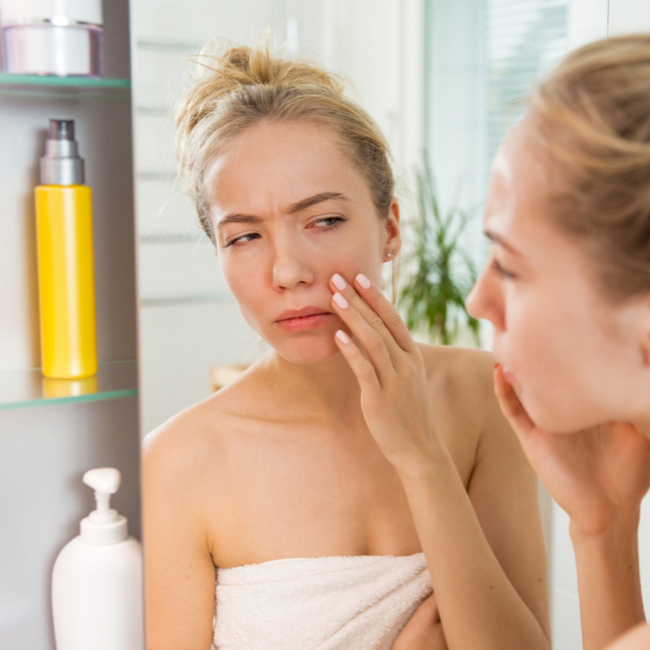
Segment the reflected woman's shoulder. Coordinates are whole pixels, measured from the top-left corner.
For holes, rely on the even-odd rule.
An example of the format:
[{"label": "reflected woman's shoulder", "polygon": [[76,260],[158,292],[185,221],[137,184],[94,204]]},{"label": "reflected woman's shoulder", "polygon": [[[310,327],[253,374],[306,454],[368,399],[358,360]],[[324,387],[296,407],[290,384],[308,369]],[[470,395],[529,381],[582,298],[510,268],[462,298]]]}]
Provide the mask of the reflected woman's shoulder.
[{"label": "reflected woman's shoulder", "polygon": [[418,343],[427,371],[428,376],[443,375],[446,380],[458,380],[472,384],[485,384],[487,380],[492,386],[492,373],[494,365],[494,358],[491,352],[474,348],[439,345],[433,345]]},{"label": "reflected woman's shoulder", "polygon": [[248,393],[246,378],[243,376],[199,402],[183,410],[146,435],[143,442],[143,453],[145,464],[161,457],[164,462],[175,462],[173,458],[188,459],[192,463],[199,457],[219,457],[224,455],[229,438],[236,436],[238,431],[246,428],[245,408],[242,404]]},{"label": "reflected woman's shoulder", "polygon": [[479,437],[494,423],[502,427],[502,416],[494,392],[493,378],[494,358],[491,352],[472,348],[419,344],[429,381],[433,403],[441,410],[449,414],[449,418],[467,431],[472,431]]},{"label": "reflected woman's shoulder", "polygon": [[143,441],[143,459],[144,467],[155,465],[181,464],[187,461],[188,465],[195,466],[197,459],[218,455],[223,445],[223,432],[229,430],[229,421],[231,417],[223,406],[223,400],[215,394],[181,411],[147,434]]}]

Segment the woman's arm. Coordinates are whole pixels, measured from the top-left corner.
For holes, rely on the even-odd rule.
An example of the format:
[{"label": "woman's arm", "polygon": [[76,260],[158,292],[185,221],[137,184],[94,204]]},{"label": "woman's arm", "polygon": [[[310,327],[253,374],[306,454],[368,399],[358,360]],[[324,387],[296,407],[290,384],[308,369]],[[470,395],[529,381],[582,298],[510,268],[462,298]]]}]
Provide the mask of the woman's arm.
[{"label": "woman's arm", "polygon": [[570,530],[576,558],[584,650],[600,650],[632,626],[645,620],[639,575],[638,528],[641,501],[650,486],[650,440],[629,423],[610,423],[574,433],[556,434],[541,430],[534,425],[511,386],[506,381],[501,369],[497,367],[494,373],[495,390],[502,409],[519,437],[526,455],[553,497],[571,518]]},{"label": "woman's arm", "polygon": [[640,577],[638,547],[638,516],[635,521],[614,521],[607,529],[596,535],[586,535],[570,530],[575,553],[577,569],[583,642],[584,650],[600,650],[626,630],[645,620]]},{"label": "woman's arm", "polygon": [[403,482],[432,578],[447,643],[452,650],[467,648],[550,648],[546,561],[537,498],[537,480],[526,461],[512,432],[499,421],[488,423],[479,446],[476,462],[467,493],[448,454],[442,449],[439,458],[403,460],[397,467]]},{"label": "woman's arm", "polygon": [[375,286],[364,289],[357,281],[356,287],[363,299],[350,287],[342,292],[350,305],[346,308],[332,304],[362,346],[365,356],[353,341],[338,338],[339,348],[347,358],[361,385],[363,414],[379,446],[400,474],[428,565],[447,644],[453,650],[521,648],[528,650],[549,648],[546,569],[534,474],[525,460],[516,439],[492,402],[486,401],[487,418],[468,492],[439,433],[432,425],[431,400],[422,356],[395,310]]},{"label": "woman's arm", "polygon": [[193,454],[180,449],[174,440],[174,428],[151,433],[145,442],[143,461],[143,504],[147,649],[153,650],[209,650],[211,646],[215,596],[215,568],[201,526],[199,489],[190,469]]}]

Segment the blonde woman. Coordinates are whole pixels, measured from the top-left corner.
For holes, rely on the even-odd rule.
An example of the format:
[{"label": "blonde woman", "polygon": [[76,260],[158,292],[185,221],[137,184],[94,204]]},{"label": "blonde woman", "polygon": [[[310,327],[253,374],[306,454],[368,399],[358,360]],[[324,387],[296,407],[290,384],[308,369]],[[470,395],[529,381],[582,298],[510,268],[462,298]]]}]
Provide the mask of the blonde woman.
[{"label": "blonde woman", "polygon": [[144,495],[148,646],[153,650],[208,650],[211,644],[226,650],[320,649],[547,649],[549,645],[546,568],[535,478],[492,393],[492,357],[488,353],[415,344],[395,310],[379,291],[383,265],[392,263],[400,249],[400,213],[385,139],[366,112],[343,95],[340,82],[314,64],[272,58],[265,49],[238,47],[204,61],[204,74],[188,92],[178,115],[178,157],[203,228],[215,245],[221,270],[248,324],[268,342],[272,350],[235,382],[171,420],[147,438],[144,466]]},{"label": "blonde woman", "polygon": [[495,160],[484,219],[485,233],[493,244],[489,261],[467,302],[473,315],[491,320],[495,327],[494,352],[499,365],[495,370],[495,388],[502,408],[518,435],[529,460],[555,499],[570,514],[570,531],[577,562],[584,650],[599,650],[630,628],[640,625],[616,649],[650,648],[650,633],[646,627],[639,572],[638,533],[641,500],[650,487],[650,34],[599,41],[570,54],[533,95],[527,115],[506,139]]}]

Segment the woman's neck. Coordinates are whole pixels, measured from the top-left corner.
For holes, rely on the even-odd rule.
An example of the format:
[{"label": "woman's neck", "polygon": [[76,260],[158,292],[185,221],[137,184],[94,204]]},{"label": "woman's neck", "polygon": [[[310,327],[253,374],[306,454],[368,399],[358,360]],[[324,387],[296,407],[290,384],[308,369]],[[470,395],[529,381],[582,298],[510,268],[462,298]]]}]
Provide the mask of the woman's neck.
[{"label": "woman's neck", "polygon": [[272,349],[262,360],[259,366],[261,380],[268,386],[274,405],[295,414],[299,420],[303,412],[308,419],[314,418],[326,420],[342,418],[346,420],[362,418],[360,402],[360,389],[357,379],[341,352],[328,360],[311,364],[297,364],[289,362]]}]

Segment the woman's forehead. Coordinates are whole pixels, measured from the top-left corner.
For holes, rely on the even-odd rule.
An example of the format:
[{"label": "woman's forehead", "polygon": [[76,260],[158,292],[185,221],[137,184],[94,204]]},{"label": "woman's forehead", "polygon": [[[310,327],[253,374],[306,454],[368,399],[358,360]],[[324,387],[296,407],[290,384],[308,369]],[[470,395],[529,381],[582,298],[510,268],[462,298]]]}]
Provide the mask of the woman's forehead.
[{"label": "woman's forehead", "polygon": [[559,249],[567,252],[575,250],[575,244],[557,225],[554,213],[557,208],[552,199],[553,175],[548,168],[549,162],[532,135],[530,122],[523,121],[516,128],[511,130],[499,149],[494,161],[486,203],[484,226],[486,233],[497,235],[496,239],[508,242],[512,247],[531,259],[548,259],[550,254],[555,258]]},{"label": "woman's forehead", "polygon": [[344,154],[330,129],[307,123],[287,123],[281,122],[255,125],[247,129],[230,142],[213,160],[206,175],[206,183],[211,205],[227,211],[242,203],[294,205],[308,197],[327,192],[342,194],[352,200],[371,197],[365,180]]}]

